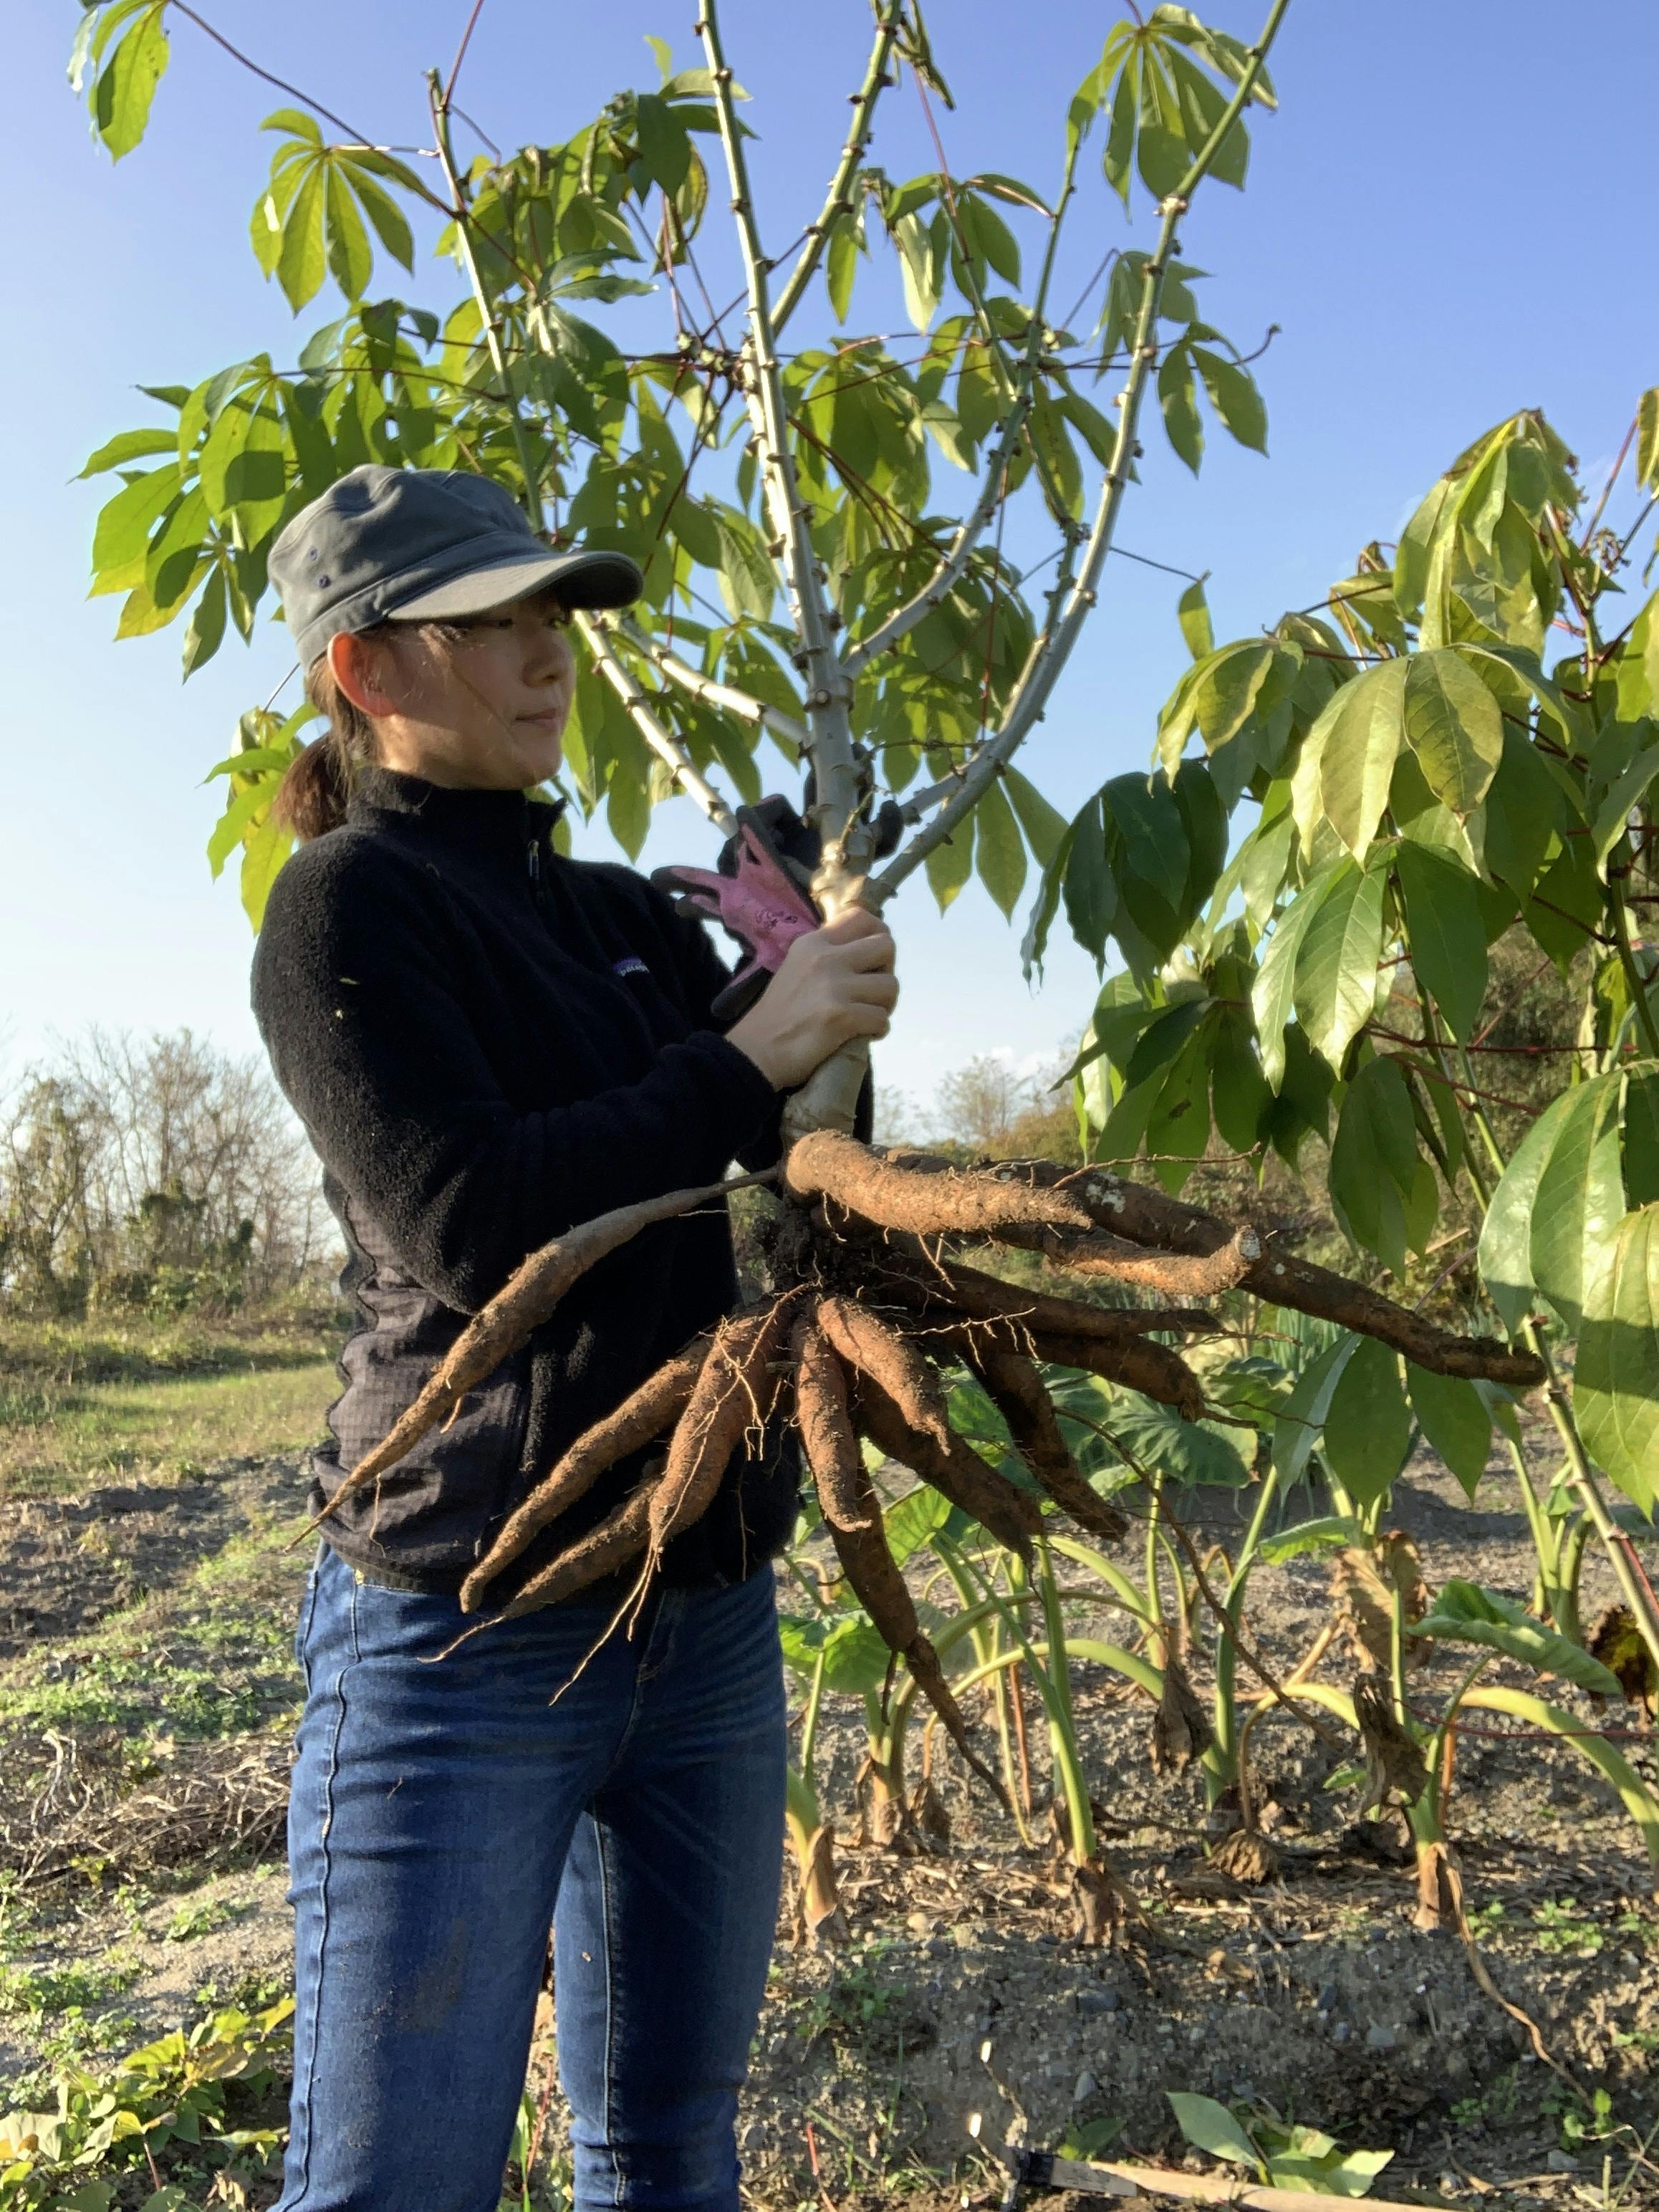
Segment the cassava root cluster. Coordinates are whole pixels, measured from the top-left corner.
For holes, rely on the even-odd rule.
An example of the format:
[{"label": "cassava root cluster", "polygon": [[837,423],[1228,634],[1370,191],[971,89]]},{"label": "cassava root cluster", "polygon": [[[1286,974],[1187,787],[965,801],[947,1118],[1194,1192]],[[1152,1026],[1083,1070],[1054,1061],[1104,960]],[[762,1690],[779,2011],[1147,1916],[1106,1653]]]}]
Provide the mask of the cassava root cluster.
[{"label": "cassava root cluster", "polygon": [[[1209,1297],[1236,1285],[1382,1340],[1425,1369],[1528,1388],[1544,1379],[1536,1361],[1492,1340],[1451,1335],[1376,1293],[1307,1263],[1265,1253],[1258,1235],[1106,1172],[1022,1162],[969,1170],[916,1153],[878,1154],[846,1136],[818,1131],[793,1146],[781,1174],[790,1205],[774,1250],[777,1288],[689,1344],[580,1437],[510,1516],[462,1587],[463,1610],[482,1612],[495,1579],[615,1465],[647,1452],[642,1480],[605,1517],[538,1566],[484,1626],[561,1601],[625,1568],[643,1590],[670,1541],[706,1512],[733,1456],[770,1421],[793,1419],[842,1574],[970,1765],[1000,1797],[1000,1786],[979,1757],[887,1542],[860,1439],[915,1473],[1013,1552],[1028,1556],[1045,1498],[1097,1540],[1122,1534],[1123,1516],[1085,1480],[1060,1427],[1038,1362],[1094,1372],[1197,1419],[1206,1406],[1200,1379],[1170,1341],[1217,1330],[1208,1311],[1174,1304],[1123,1309],[1030,1291],[946,1256],[947,1247],[992,1243],[1036,1252],[1059,1270],[1125,1284],[1171,1301]],[[524,1342],[586,1269],[642,1228],[720,1196],[730,1185],[678,1193],[585,1223],[527,1258],[502,1292],[472,1320],[414,1404],[331,1500],[385,1473]],[[1003,1418],[1031,1486],[1020,1486],[991,1466],[951,1424],[943,1370],[971,1370]]]}]

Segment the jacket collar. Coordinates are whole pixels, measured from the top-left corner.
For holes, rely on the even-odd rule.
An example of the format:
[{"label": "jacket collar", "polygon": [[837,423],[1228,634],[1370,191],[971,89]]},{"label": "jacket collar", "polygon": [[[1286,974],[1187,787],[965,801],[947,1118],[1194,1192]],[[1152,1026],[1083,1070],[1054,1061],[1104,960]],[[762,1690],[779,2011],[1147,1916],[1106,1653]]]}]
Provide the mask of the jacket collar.
[{"label": "jacket collar", "polygon": [[562,800],[549,805],[519,790],[459,789],[438,786],[418,777],[376,766],[362,769],[356,779],[348,809],[349,822],[365,828],[396,826],[483,860],[522,866],[527,844],[543,842],[562,809]]}]

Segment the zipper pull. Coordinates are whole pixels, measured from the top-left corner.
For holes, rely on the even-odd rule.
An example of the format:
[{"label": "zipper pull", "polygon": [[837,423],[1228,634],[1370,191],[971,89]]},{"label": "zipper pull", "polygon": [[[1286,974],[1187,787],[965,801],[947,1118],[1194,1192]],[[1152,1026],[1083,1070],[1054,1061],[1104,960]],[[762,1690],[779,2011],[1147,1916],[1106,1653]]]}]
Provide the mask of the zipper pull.
[{"label": "zipper pull", "polygon": [[532,838],[527,845],[527,867],[533,894],[538,903],[541,896],[541,857],[538,842]]}]

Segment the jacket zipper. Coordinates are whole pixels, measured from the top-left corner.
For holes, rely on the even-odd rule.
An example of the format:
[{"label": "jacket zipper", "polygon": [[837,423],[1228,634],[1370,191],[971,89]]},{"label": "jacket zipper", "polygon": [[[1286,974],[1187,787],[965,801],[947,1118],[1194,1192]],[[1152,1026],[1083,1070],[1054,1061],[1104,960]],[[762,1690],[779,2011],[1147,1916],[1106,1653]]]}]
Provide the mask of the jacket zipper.
[{"label": "jacket zipper", "polygon": [[527,843],[527,869],[535,902],[539,908],[543,900],[541,857],[538,841],[532,838]]}]

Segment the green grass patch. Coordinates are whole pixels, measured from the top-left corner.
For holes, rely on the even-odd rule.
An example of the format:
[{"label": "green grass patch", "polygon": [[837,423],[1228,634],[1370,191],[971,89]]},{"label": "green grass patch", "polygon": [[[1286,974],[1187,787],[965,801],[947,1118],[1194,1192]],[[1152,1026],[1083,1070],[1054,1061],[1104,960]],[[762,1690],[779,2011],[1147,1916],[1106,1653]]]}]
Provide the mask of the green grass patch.
[{"label": "green grass patch", "polygon": [[300,1312],[209,1324],[197,1320],[116,1325],[0,1322],[0,1498],[60,1495],[105,1482],[138,1478],[179,1480],[228,1458],[293,1456],[318,1437],[338,1386],[332,1363],[343,1330],[335,1313]]},{"label": "green grass patch", "polygon": [[50,1651],[31,1652],[0,1671],[0,1722],[38,1737],[43,1730],[117,1729],[122,1737],[124,1758],[135,1772],[149,1771],[169,1742],[200,1741],[246,1733],[298,1708],[301,1686],[291,1649],[298,1592],[311,1557],[310,1547],[291,1548],[290,1539],[295,1523],[283,1522],[237,1540],[201,1563],[182,1583],[162,1595],[150,1597]]}]

